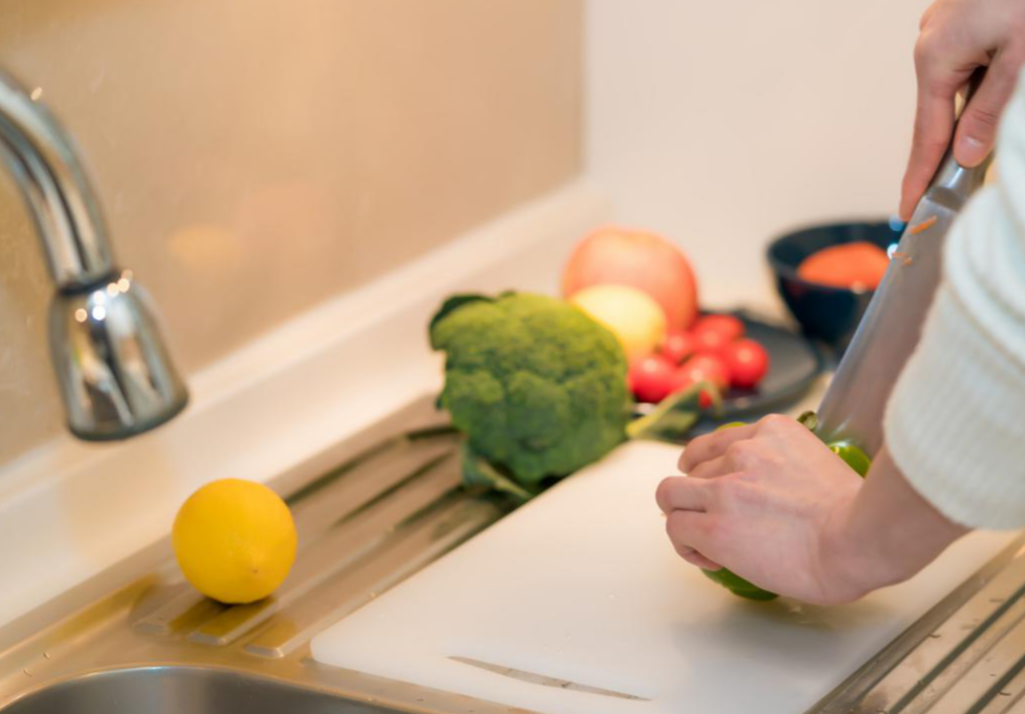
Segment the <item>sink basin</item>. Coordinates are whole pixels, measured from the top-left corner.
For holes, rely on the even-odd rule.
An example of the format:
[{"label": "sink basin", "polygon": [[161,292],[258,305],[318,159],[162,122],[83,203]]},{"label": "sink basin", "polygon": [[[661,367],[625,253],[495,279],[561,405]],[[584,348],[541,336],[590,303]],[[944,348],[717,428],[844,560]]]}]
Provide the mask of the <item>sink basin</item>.
[{"label": "sink basin", "polygon": [[335,695],[249,674],[216,669],[175,666],[154,666],[143,668],[106,671],[82,676],[46,687],[24,696],[3,710],[4,714],[212,714],[243,712],[250,714],[328,714],[393,714],[396,710],[344,699]]}]

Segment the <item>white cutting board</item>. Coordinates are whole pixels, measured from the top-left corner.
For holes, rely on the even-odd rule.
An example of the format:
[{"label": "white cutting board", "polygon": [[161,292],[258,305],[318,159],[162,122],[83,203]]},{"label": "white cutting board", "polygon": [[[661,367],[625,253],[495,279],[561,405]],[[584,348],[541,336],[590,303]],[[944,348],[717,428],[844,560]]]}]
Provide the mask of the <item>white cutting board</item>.
[{"label": "white cutting board", "polygon": [[[773,713],[795,714],[811,706],[999,551],[1015,534],[978,532],[965,537],[910,582],[880,591],[853,605],[830,608],[800,606],[792,602],[752,603],[736,598],[676,556],[664,533],[664,522],[653,500],[660,479],[675,472],[680,448],[638,441],[619,448],[602,461],[565,481],[402,584],[313,638],[312,653],[319,662],[550,714]],[[641,701],[530,683],[454,661],[453,655],[645,698]]]}]

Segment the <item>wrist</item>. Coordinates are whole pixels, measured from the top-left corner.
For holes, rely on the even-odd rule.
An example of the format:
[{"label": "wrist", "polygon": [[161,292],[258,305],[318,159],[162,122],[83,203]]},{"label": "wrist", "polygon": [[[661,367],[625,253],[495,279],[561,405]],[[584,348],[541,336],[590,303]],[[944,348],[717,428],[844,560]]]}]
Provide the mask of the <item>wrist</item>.
[{"label": "wrist", "polygon": [[948,520],[919,495],[908,483],[890,457],[885,447],[876,457],[863,485],[849,498],[837,504],[821,531],[820,558],[824,585],[831,585],[837,594],[837,602],[846,602],[860,597],[875,589],[905,581],[929,563],[952,542],[968,530]]},{"label": "wrist", "polygon": [[860,532],[855,515],[857,497],[838,505],[820,532],[819,556],[823,591],[831,602],[838,604],[857,600],[872,591],[889,583],[883,581],[883,571],[890,568],[882,568],[879,560],[869,554],[874,548],[870,540],[874,534]]}]

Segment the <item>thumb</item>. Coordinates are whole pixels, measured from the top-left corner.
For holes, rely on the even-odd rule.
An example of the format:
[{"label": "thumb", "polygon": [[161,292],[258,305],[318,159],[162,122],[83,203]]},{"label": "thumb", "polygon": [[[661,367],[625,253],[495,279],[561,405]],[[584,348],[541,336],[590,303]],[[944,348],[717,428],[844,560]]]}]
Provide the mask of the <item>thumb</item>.
[{"label": "thumb", "polygon": [[954,144],[954,155],[959,164],[966,167],[972,167],[981,163],[992,150],[994,145],[1000,118],[1007,103],[1014,90],[1020,63],[1012,60],[1005,54],[998,54],[988,71],[979,88],[970,99],[962,114],[957,127]]}]

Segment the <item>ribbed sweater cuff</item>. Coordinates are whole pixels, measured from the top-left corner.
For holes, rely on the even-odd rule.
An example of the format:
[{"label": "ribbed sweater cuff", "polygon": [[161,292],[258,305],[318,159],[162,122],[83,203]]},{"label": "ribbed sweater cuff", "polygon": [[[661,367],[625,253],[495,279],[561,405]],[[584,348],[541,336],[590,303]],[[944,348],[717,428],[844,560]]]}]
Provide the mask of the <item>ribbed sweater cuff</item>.
[{"label": "ribbed sweater cuff", "polygon": [[942,284],[923,331],[923,339],[899,379],[889,403],[884,424],[886,444],[895,463],[915,489],[949,519],[974,528],[1007,529],[1025,526],[1025,462],[1021,461],[1025,442],[1025,382],[1020,367],[981,330],[948,284]]}]

